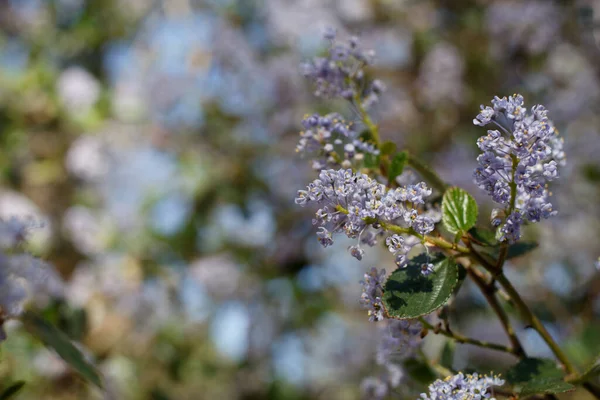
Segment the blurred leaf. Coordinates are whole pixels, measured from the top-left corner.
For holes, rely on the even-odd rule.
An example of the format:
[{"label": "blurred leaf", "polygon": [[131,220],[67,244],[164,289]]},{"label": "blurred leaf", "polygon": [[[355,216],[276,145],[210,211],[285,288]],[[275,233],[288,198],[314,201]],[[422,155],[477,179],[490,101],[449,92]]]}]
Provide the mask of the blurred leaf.
[{"label": "blurred leaf", "polygon": [[540,359],[532,358],[528,358],[523,360],[507,371],[506,377],[507,382],[513,386],[516,392],[524,396],[539,394],[552,394],[565,392],[575,389],[574,386],[564,381],[564,372],[551,360]]},{"label": "blurred leaf", "polygon": [[47,346],[54,349],[58,354],[65,361],[85,378],[100,388],[102,388],[102,384],[100,375],[94,366],[87,362],[82,354],[72,343],[67,336],[52,325],[38,316],[30,312],[26,312],[22,318],[22,322],[29,333],[39,339]]},{"label": "blurred leaf", "polygon": [[379,168],[379,155],[375,155],[370,153],[364,153],[364,166],[368,168]]},{"label": "blurred leaf", "polygon": [[25,385],[27,383],[24,381],[17,381],[5,389],[3,391],[0,395],[0,400],[6,400],[14,398],[14,396],[18,394]]},{"label": "blurred leaf", "polygon": [[396,152],[397,146],[394,142],[389,141],[385,141],[380,147],[380,153],[383,155],[390,155]]},{"label": "blurred leaf", "polygon": [[444,225],[450,233],[455,234],[467,231],[473,227],[477,221],[478,209],[477,203],[471,195],[463,189],[456,187],[451,187],[444,194],[442,202],[443,221]]},{"label": "blurred leaf", "polygon": [[584,382],[598,375],[600,375],[600,355],[598,355],[595,359],[591,365],[587,366],[582,374],[578,376],[574,379],[572,381],[580,382]]},{"label": "blurred leaf", "polygon": [[370,130],[366,129],[359,134],[358,138],[366,142],[369,142],[374,143],[373,136]]},{"label": "blurred leaf", "polygon": [[474,227],[469,230],[471,236],[474,240],[476,244],[483,246],[495,246],[499,244],[495,238],[495,232],[486,229],[478,228]]},{"label": "blurred leaf", "polygon": [[401,175],[408,161],[408,153],[405,151],[396,154],[392,160],[390,166],[388,174],[388,182],[394,182],[397,176]]},{"label": "blurred leaf", "polygon": [[428,385],[437,379],[436,375],[429,365],[419,360],[415,359],[407,359],[403,364],[404,368],[406,372],[411,378],[420,383],[424,385]]},{"label": "blurred leaf", "polygon": [[596,362],[593,356],[600,354],[600,325],[591,323],[593,324],[586,324],[585,327],[574,335],[568,338],[564,345],[564,348],[570,358],[583,370],[588,368]]},{"label": "blurred leaf", "polygon": [[465,267],[460,264],[456,264],[458,271],[458,281],[454,289],[453,294],[456,295],[462,286],[467,276],[467,271]]},{"label": "blurred leaf", "polygon": [[[540,245],[534,242],[519,242],[509,246],[508,252],[506,258],[507,259],[511,259],[521,257],[534,250]],[[491,255],[494,259],[498,257],[500,252],[499,247],[495,247],[483,251],[487,254]]]},{"label": "blurred leaf", "polygon": [[447,340],[442,350],[439,363],[444,367],[450,370],[452,370],[456,345],[454,340]]},{"label": "blurred leaf", "polygon": [[520,242],[510,246],[507,255],[506,259],[510,259],[519,257],[524,255],[532,251],[538,247],[538,244],[534,242]]},{"label": "blurred leaf", "polygon": [[458,282],[458,270],[456,264],[453,260],[445,258],[431,260],[434,265],[434,272],[428,276],[422,276],[421,271],[421,266],[429,261],[424,253],[410,260],[407,267],[394,271],[385,284],[385,292],[383,296],[383,302],[389,315],[396,318],[405,319],[414,318],[428,314],[445,304],[451,295]]}]

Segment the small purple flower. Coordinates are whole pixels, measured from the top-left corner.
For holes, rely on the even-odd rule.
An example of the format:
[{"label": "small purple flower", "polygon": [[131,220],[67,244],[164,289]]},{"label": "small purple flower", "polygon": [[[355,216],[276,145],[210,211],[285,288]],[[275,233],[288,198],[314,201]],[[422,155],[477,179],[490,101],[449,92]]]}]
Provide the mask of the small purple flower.
[{"label": "small purple flower", "polygon": [[431,263],[425,263],[421,265],[421,274],[424,276],[428,276],[432,273],[434,272],[434,265]]}]

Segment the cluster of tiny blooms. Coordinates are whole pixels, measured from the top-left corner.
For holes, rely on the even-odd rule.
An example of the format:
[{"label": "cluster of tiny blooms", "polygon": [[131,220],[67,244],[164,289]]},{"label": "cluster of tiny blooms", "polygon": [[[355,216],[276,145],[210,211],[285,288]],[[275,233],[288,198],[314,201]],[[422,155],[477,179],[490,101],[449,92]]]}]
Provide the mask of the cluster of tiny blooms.
[{"label": "cluster of tiny blooms", "polygon": [[415,353],[422,340],[421,336],[422,326],[418,321],[402,320],[389,320],[381,326],[381,335],[376,356],[376,363],[384,368],[385,372],[382,376],[373,376],[365,378],[361,384],[361,390],[365,398],[377,400],[385,398],[389,393],[391,389],[399,386],[404,375],[403,369],[398,362],[414,356]]},{"label": "cluster of tiny blooms", "polygon": [[[418,213],[417,206],[425,203],[424,198],[432,194],[432,190],[423,183],[388,190],[385,186],[364,174],[356,173],[349,169],[331,170],[321,170],[318,178],[308,185],[307,190],[299,190],[295,202],[303,207],[310,202],[324,205],[316,213],[313,224],[319,226],[317,233],[318,240],[325,248],[333,243],[332,233],[343,232],[350,238],[358,239],[358,243],[349,249],[354,257],[361,260],[364,252],[360,244],[375,245],[377,237],[386,234],[381,223],[389,223],[413,229],[417,234],[424,235],[434,230],[434,219]],[[404,258],[397,260],[400,267],[406,262]]]},{"label": "cluster of tiny blooms", "polygon": [[305,117],[302,122],[304,130],[299,133],[301,137],[296,148],[296,152],[311,156],[313,169],[320,170],[327,168],[349,168],[363,161],[365,153],[376,155],[380,153],[374,146],[359,139],[357,131],[353,129],[352,124],[348,123],[337,113],[333,113],[324,116],[320,116],[316,114]]},{"label": "cluster of tiny blooms", "polygon": [[398,320],[390,319],[384,329],[384,333],[377,349],[376,360],[378,364],[383,365],[387,364],[393,361],[398,361],[413,357],[415,353],[422,341],[421,334],[423,330],[422,324],[416,320]]},{"label": "cluster of tiny blooms", "polygon": [[[52,266],[28,254],[18,253],[18,246],[24,243],[31,229],[40,225],[29,219],[20,220],[15,218],[0,221],[0,321],[19,317],[22,313],[26,304],[36,298],[51,297],[59,297],[62,292],[62,280]],[[0,341],[6,337],[0,323]]]},{"label": "cluster of tiny blooms", "polygon": [[479,400],[486,399],[495,400],[490,392],[492,386],[502,386],[505,382],[497,376],[481,376],[477,374],[469,374],[465,375],[461,372],[456,375],[450,376],[443,380],[437,380],[430,385],[428,394],[422,393],[421,400]]},{"label": "cluster of tiny blooms", "polygon": [[365,66],[372,64],[374,57],[374,52],[360,49],[358,38],[354,36],[349,39],[348,43],[342,43],[337,40],[335,30],[329,27],[324,34],[325,39],[329,42],[329,49],[326,57],[318,57],[302,65],[303,75],[315,83],[315,96],[328,98],[339,97],[351,100],[357,97],[364,99],[362,104],[365,108],[376,102],[379,94],[385,90],[384,84],[379,79],[368,83],[364,70]]},{"label": "cluster of tiny blooms", "polygon": [[492,217],[492,222],[499,227],[499,240],[513,242],[521,237],[521,226],[525,221],[536,222],[556,214],[549,200],[548,182],[558,177],[558,167],[566,164],[562,140],[547,115],[547,110],[541,105],[533,106],[529,112],[525,109],[522,95],[492,99],[492,107],[481,105],[481,111],[473,121],[475,125],[483,126],[491,124],[496,129],[488,130],[487,135],[479,138],[477,144],[483,153],[478,156],[477,160],[479,165],[474,172],[475,182],[491,196],[495,202],[505,205],[501,212],[495,211]]},{"label": "cluster of tiny blooms", "polygon": [[360,303],[364,307],[368,309],[369,321],[380,321],[384,319],[384,311],[382,302],[383,290],[383,285],[385,282],[385,277],[386,273],[385,268],[379,271],[373,267],[370,271],[364,274],[364,279],[360,282],[363,287]]}]

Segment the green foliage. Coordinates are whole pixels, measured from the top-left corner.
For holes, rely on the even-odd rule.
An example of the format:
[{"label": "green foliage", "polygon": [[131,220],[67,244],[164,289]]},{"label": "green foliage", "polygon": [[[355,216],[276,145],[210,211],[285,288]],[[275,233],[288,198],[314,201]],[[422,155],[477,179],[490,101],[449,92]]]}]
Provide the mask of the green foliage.
[{"label": "green foliage", "polygon": [[394,318],[409,319],[414,318],[431,313],[446,303],[458,283],[458,269],[455,262],[451,259],[445,258],[439,258],[431,261],[434,265],[434,272],[428,276],[422,276],[420,267],[429,260],[424,253],[410,260],[407,267],[393,272],[385,284],[383,302],[389,315]]},{"label": "green foliage", "polygon": [[441,352],[439,364],[450,370],[452,370],[456,345],[456,342],[453,340],[447,340]]},{"label": "green foliage", "polygon": [[422,361],[415,359],[407,359],[403,364],[405,370],[408,375],[417,382],[427,386],[437,379],[436,374],[428,364]]},{"label": "green foliage", "polygon": [[564,345],[565,351],[568,355],[570,359],[574,361],[584,371],[592,367],[598,360],[594,357],[600,354],[600,324],[586,324],[584,328],[572,336],[568,338]]},{"label": "green foliage", "polygon": [[555,362],[551,360],[532,358],[527,358],[522,360],[508,371],[506,377],[507,382],[513,386],[516,392],[524,396],[529,396],[537,394],[552,394],[566,392],[574,389],[574,386],[564,381],[564,374],[562,370],[556,366]]},{"label": "green foliage", "polygon": [[379,168],[380,156],[369,153],[365,153],[364,156],[364,160],[363,162],[365,167],[370,168]]},{"label": "green foliage", "polygon": [[495,233],[491,231],[486,229],[478,228],[474,227],[468,231],[472,238],[475,243],[481,246],[489,247],[490,246],[497,246],[498,242],[495,238]]},{"label": "green foliage", "polygon": [[[529,241],[515,243],[509,246],[507,254],[506,259],[512,259],[520,257],[525,255],[536,249],[539,246],[538,243]],[[500,251],[500,246],[499,244],[491,248],[484,252],[490,255],[494,258],[498,258]]]},{"label": "green foliage", "polygon": [[478,207],[476,202],[470,194],[461,188],[455,187],[447,189],[444,194],[442,202],[443,222],[447,230],[451,233],[457,235],[467,231],[474,227],[477,220],[478,212]]},{"label": "green foliage", "polygon": [[380,147],[380,153],[383,155],[390,155],[396,152],[397,146],[394,142],[389,141],[383,142]]},{"label": "green foliage", "polygon": [[21,390],[25,385],[27,383],[24,381],[17,381],[5,388],[0,395],[0,400],[7,400],[15,398],[15,397]]},{"label": "green foliage", "polygon": [[72,343],[67,336],[51,324],[31,312],[27,312],[23,316],[21,320],[29,333],[57,352],[59,356],[86,379],[102,389],[102,384],[100,374],[93,365],[86,361],[83,355]]},{"label": "green foliage", "polygon": [[506,259],[510,259],[520,257],[534,250],[538,247],[538,243],[532,242],[520,242],[514,244],[509,247]]},{"label": "green foliage", "polygon": [[393,182],[397,176],[401,175],[408,161],[408,153],[405,151],[396,154],[393,158],[391,162],[390,167],[388,174],[388,181]]}]

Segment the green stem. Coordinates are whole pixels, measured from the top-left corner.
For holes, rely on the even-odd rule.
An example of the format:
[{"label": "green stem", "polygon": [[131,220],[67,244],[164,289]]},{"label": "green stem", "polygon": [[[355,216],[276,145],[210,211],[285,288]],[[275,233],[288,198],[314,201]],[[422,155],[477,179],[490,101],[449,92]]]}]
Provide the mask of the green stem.
[{"label": "green stem", "polygon": [[375,142],[376,147],[379,148],[381,143],[378,126],[374,123],[367,112],[364,108],[362,104],[362,100],[356,90],[353,98],[353,102],[359,112],[361,118],[363,122],[367,128],[370,132]]},{"label": "green stem", "polygon": [[431,324],[422,317],[417,318],[423,325],[423,326],[437,334],[440,334],[447,337],[452,339],[459,343],[469,344],[489,349],[495,350],[512,354],[516,355],[514,350],[504,345],[483,341],[476,339],[467,337],[452,331],[448,331],[443,329],[438,329]]},{"label": "green stem", "polygon": [[576,373],[576,369],[566,355],[554,340],[539,319],[534,315],[515,288],[502,272],[496,275],[497,280],[505,290],[514,303],[526,322],[532,326],[541,336],[557,358],[563,365],[567,373]]},{"label": "green stem", "polygon": [[[506,217],[510,216],[513,212],[515,208],[516,203],[517,191],[517,185],[515,181],[515,176],[518,165],[518,160],[515,155],[511,155],[512,160],[512,164],[511,181],[509,185],[511,190],[509,208]],[[509,245],[507,240],[502,245],[500,251],[499,257],[496,265],[496,269],[501,271],[504,265],[508,252]]]},{"label": "green stem", "polygon": [[514,353],[519,357],[525,357],[526,354],[507,315],[495,295],[495,287],[486,283],[485,280],[478,271],[472,268],[466,268],[468,273],[471,278],[477,285],[482,293],[486,298],[491,307],[498,317],[510,341]]}]

